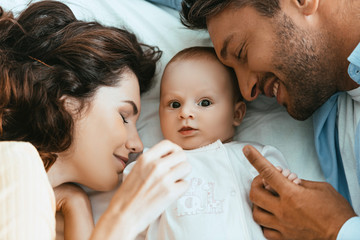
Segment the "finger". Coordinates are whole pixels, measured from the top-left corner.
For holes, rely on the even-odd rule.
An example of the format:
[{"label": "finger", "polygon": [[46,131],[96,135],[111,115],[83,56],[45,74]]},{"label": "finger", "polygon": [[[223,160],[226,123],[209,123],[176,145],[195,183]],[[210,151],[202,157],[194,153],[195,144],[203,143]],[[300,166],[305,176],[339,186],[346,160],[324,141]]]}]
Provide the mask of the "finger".
[{"label": "finger", "polygon": [[288,179],[291,181],[295,181],[293,180],[297,179],[297,175],[294,173],[290,173],[288,177]]},{"label": "finger", "polygon": [[255,205],[253,205],[253,215],[254,221],[263,227],[274,229],[278,228],[277,227],[278,221],[274,215]]},{"label": "finger", "polygon": [[279,195],[270,187],[272,186],[268,185],[264,179],[262,179],[264,188],[272,193],[272,194],[277,195]]},{"label": "finger", "polygon": [[279,227],[279,223],[277,218],[272,214],[255,205],[253,207],[253,217],[256,223],[258,223],[262,228],[264,235],[267,239],[283,239],[280,237],[282,237],[281,233],[277,230]]},{"label": "finger", "polygon": [[323,182],[311,181],[302,179],[301,182],[301,186],[308,189],[318,189],[320,190],[324,188],[324,185],[328,185],[331,186],[331,185],[325,182]]},{"label": "finger", "polygon": [[293,180],[293,184],[294,183],[298,185],[300,185],[302,182],[303,181],[299,178],[295,178],[297,179]]},{"label": "finger", "polygon": [[253,146],[247,145],[242,149],[244,154],[252,165],[254,166],[259,173],[264,179],[271,187],[273,189],[279,194],[281,195],[282,192],[287,191],[286,185],[287,186],[291,185],[290,184],[290,183],[275,167],[256,150]]},{"label": "finger", "polygon": [[160,158],[167,155],[175,152],[182,151],[182,148],[179,146],[167,140],[164,140],[155,145],[151,148],[143,155],[147,157],[144,159],[148,159],[151,160]]},{"label": "finger", "polygon": [[254,203],[253,204],[258,206],[263,209],[271,213],[271,209],[278,209],[279,201],[279,197],[274,195],[274,194],[265,189],[262,180],[261,176],[256,176],[258,177],[255,177],[251,185],[251,187],[249,195],[250,201]]},{"label": "finger", "polygon": [[276,166],[276,170],[277,168],[281,173],[283,171],[282,167],[278,166]]},{"label": "finger", "polygon": [[263,232],[266,239],[271,240],[279,240],[283,239],[283,238],[282,234],[278,231],[273,229],[267,228],[263,228]]},{"label": "finger", "polygon": [[162,153],[156,153],[157,148],[152,149],[152,153],[148,151],[141,156],[137,164],[142,164],[143,167],[146,168],[151,171],[154,171],[159,174],[164,173],[165,173],[175,166],[181,162],[183,162],[187,161],[187,157],[185,153],[182,149],[173,151],[172,150],[171,146],[167,146],[170,147],[170,148],[166,155],[161,154],[167,151],[162,151]]},{"label": "finger", "polygon": [[185,193],[188,189],[190,185],[189,182],[188,182],[184,180],[180,180],[176,182],[172,188],[171,195],[172,200],[176,200],[177,199]]},{"label": "finger", "polygon": [[[150,222],[154,221],[155,219],[159,217],[162,212],[172,203],[181,197],[186,191],[189,187],[189,183],[183,180],[180,180],[174,184],[170,184],[167,188],[163,188],[156,186],[152,189],[151,197],[147,198],[148,205],[146,209],[145,208],[146,211],[150,210],[157,210],[154,212],[157,212],[152,218]],[[149,206],[150,202],[153,205]]]},{"label": "finger", "polygon": [[274,196],[279,196],[278,193],[273,190],[270,185],[266,185],[268,186],[265,186],[265,189],[272,193]]},{"label": "finger", "polygon": [[176,168],[179,164],[184,163],[186,164],[184,165],[190,165],[187,161],[187,156],[184,151],[179,151],[170,154],[157,160],[156,163],[157,164],[159,165],[159,169],[161,169],[165,171],[166,172],[170,171],[172,168]]},{"label": "finger", "polygon": [[157,202],[161,200],[162,201],[168,202],[169,204],[185,193],[189,186],[188,182],[184,180],[180,180],[176,182],[159,182],[152,188],[151,189],[151,201]]},{"label": "finger", "polygon": [[166,182],[168,178],[170,182],[177,182],[184,179],[191,171],[191,165],[187,162],[182,162],[178,164],[170,169],[167,173],[167,177],[165,180]]},{"label": "finger", "polygon": [[262,179],[263,185],[265,189],[266,189],[270,187],[264,179]]},{"label": "finger", "polygon": [[[172,183],[186,177],[191,170],[190,164],[186,161],[187,157],[184,151],[178,151],[180,152],[175,152],[161,158],[153,160],[151,159],[147,159],[147,162],[141,159],[135,164],[134,169],[135,171],[135,166],[139,176],[145,181],[144,185],[151,185],[166,181],[167,182]],[[130,177],[131,171],[129,175]]]},{"label": "finger", "polygon": [[282,172],[283,176],[287,178],[288,178],[291,173],[289,169],[284,169]]}]

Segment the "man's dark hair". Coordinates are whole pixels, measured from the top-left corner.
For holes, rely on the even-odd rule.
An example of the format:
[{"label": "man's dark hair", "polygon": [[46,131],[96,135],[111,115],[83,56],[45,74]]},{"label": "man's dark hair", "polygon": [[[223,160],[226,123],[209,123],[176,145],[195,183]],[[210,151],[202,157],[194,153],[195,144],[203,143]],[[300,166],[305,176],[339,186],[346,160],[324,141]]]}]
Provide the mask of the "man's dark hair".
[{"label": "man's dark hair", "polygon": [[279,0],[183,0],[182,5],[181,18],[181,22],[186,26],[192,29],[207,29],[206,20],[210,17],[212,17],[224,10],[227,6],[234,8],[240,8],[248,6],[256,9],[262,16],[272,17],[281,9],[280,6]]}]

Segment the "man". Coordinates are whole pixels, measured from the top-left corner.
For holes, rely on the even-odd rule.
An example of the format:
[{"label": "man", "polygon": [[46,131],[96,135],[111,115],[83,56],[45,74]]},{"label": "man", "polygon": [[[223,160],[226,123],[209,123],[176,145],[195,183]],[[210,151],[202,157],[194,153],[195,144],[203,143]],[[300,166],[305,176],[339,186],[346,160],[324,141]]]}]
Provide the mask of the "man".
[{"label": "man", "polygon": [[[249,101],[256,99],[259,94],[276,98],[279,104],[283,105],[291,116],[301,121],[313,115],[316,148],[325,177],[328,183],[305,181],[299,186],[288,181],[259,153],[251,146],[244,147],[244,153],[260,174],[252,183],[250,198],[254,205],[253,210],[254,219],[263,227],[264,235],[269,239],[360,239],[360,219],[355,212],[360,213],[360,87],[360,44],[357,48],[360,38],[360,1],[352,0],[193,0],[183,0],[182,23],[191,28],[208,29],[212,41],[219,59],[225,64],[233,68],[237,75],[242,95]],[[263,187],[263,179],[279,194],[273,195]]]}]

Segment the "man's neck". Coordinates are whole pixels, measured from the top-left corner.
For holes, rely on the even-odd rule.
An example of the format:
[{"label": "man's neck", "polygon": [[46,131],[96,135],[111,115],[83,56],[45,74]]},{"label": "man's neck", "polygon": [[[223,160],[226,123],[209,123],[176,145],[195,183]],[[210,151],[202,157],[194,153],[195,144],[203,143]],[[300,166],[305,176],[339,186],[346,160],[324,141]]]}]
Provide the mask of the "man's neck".
[{"label": "man's neck", "polygon": [[339,81],[338,86],[338,91],[347,91],[358,87],[359,85],[350,78],[347,73],[347,70],[349,63],[347,60],[348,56],[352,53],[355,48],[360,42],[360,1],[354,0],[324,0],[320,2],[321,6],[321,10],[325,17],[325,21],[324,23],[329,32],[333,37],[339,51],[337,54],[339,57],[339,61],[343,61],[342,65],[343,65],[345,79],[343,78]]}]

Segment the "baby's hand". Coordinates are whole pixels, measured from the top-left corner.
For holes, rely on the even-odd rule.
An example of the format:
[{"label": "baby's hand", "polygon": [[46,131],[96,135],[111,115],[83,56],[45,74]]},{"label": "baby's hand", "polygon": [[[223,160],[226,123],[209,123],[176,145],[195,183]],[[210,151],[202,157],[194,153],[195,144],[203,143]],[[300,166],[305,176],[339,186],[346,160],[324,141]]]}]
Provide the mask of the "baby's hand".
[{"label": "baby's hand", "polygon": [[[276,168],[280,171],[283,175],[284,176],[294,183],[298,185],[301,184],[301,179],[294,173],[293,173],[288,169],[282,169],[282,168],[277,166]],[[265,180],[263,179],[264,188],[275,194],[277,194]]]}]

